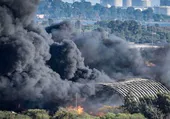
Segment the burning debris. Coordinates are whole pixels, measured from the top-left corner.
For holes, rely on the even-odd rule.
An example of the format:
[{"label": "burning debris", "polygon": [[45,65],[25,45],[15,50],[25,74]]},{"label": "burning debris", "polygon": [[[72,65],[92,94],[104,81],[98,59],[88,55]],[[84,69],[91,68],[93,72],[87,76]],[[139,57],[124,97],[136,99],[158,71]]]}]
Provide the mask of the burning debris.
[{"label": "burning debris", "polygon": [[83,107],[79,106],[75,107],[71,106],[67,107],[66,106],[66,110],[70,112],[75,112],[79,115],[83,114],[84,110]]}]

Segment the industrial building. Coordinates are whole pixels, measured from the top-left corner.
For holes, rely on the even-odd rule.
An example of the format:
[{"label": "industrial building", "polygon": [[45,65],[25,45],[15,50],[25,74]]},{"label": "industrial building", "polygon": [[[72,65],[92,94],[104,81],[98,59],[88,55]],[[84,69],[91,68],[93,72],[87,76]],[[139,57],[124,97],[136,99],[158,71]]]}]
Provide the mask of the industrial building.
[{"label": "industrial building", "polygon": [[141,2],[140,1],[142,0],[132,0],[132,6],[141,6]]},{"label": "industrial building", "polygon": [[134,6],[147,7],[151,7],[151,0],[132,0],[132,5]]},{"label": "industrial building", "polygon": [[170,0],[160,0],[160,6],[158,7],[154,7],[154,13],[159,14],[167,15],[170,16]]},{"label": "industrial building", "polygon": [[123,0],[113,0],[113,6],[120,7],[124,6],[123,5]]},{"label": "industrial building", "polygon": [[141,0],[140,3],[141,1],[141,6],[144,7],[151,7],[151,0]]},{"label": "industrial building", "polygon": [[132,6],[137,7],[151,7],[151,0],[102,0],[100,1],[101,5],[108,6],[108,5],[118,7],[128,7]]},{"label": "industrial building", "polygon": [[132,0],[123,0],[123,7],[131,7],[132,5]]},{"label": "industrial building", "polygon": [[163,6],[170,6],[170,0],[160,0],[160,5]]},{"label": "industrial building", "polygon": [[100,1],[101,5],[106,6],[110,5],[113,6],[118,7],[122,7],[123,5],[123,0],[102,0]]},{"label": "industrial building", "polygon": [[99,91],[98,95],[103,95],[102,92],[102,90],[104,90],[104,94],[108,93],[110,95],[114,95],[114,98],[116,95],[116,97],[115,101],[120,100],[123,102],[119,101],[119,104],[123,104],[125,98],[126,98],[130,93],[132,97],[133,95],[133,99],[138,102],[139,101],[140,101],[139,99],[147,97],[157,97],[157,94],[160,93],[164,94],[165,93],[170,93],[170,91],[165,86],[160,83],[149,79],[136,78],[128,80],[112,83],[104,83],[98,84],[104,87],[100,87],[101,91]]},{"label": "industrial building", "polygon": [[170,16],[170,6],[161,6],[159,7],[154,7],[154,13],[159,14],[167,15]]}]

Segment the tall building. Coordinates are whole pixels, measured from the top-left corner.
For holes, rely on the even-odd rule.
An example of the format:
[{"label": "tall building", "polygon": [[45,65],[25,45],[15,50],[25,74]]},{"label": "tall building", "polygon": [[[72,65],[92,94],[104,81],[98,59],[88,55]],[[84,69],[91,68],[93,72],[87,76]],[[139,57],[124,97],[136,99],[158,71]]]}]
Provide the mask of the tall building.
[{"label": "tall building", "polygon": [[100,4],[104,6],[107,6],[109,3],[109,5],[113,5],[113,1],[111,0],[100,0]]},{"label": "tall building", "polygon": [[[151,0],[101,0],[101,4],[105,6],[109,5],[108,4],[112,6],[120,7],[124,6],[122,7],[128,7],[132,6],[137,7],[151,7]],[[170,1],[170,0],[167,0],[169,1]]]},{"label": "tall building", "polygon": [[132,5],[134,6],[147,7],[151,7],[151,0],[132,0]]},{"label": "tall building", "polygon": [[170,6],[170,0],[160,0],[160,5],[163,6]]},{"label": "tall building", "polygon": [[118,7],[122,7],[123,5],[123,0],[102,0],[100,1],[101,5],[107,6],[108,4],[112,6]]},{"label": "tall building", "polygon": [[151,0],[141,0],[141,6],[144,7],[151,7]]},{"label": "tall building", "polygon": [[128,7],[132,6],[132,0],[123,0],[123,5],[124,7]]},{"label": "tall building", "polygon": [[154,7],[154,13],[159,14],[167,15],[170,16],[170,6],[161,6],[159,7]]},{"label": "tall building", "polygon": [[120,7],[124,6],[123,5],[123,0],[113,0],[113,6]]},{"label": "tall building", "polygon": [[141,0],[132,0],[132,6],[141,6]]}]

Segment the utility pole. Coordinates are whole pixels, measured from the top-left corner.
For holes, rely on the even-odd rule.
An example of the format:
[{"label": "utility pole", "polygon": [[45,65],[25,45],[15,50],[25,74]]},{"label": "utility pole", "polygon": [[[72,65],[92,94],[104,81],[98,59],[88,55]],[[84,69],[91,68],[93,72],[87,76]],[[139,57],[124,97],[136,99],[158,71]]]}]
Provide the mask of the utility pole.
[{"label": "utility pole", "polygon": [[78,109],[78,94],[76,92],[76,109]]}]

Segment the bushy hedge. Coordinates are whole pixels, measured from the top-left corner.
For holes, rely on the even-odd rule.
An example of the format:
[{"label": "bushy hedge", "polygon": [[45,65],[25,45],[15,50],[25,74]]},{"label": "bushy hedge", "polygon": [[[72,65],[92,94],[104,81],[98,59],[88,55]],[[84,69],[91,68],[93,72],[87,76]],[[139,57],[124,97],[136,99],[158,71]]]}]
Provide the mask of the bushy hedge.
[{"label": "bushy hedge", "polygon": [[125,98],[125,104],[124,106],[126,110],[133,114],[134,113],[140,113],[144,115],[149,119],[161,119],[166,118],[170,119],[168,117],[170,114],[170,93],[168,94],[158,94],[157,97],[146,97],[139,99],[141,101],[137,102],[134,100],[132,95],[127,96],[127,98]]},{"label": "bushy hedge", "polygon": [[64,108],[60,108],[62,109],[58,109],[60,110],[56,112],[53,116],[49,116],[48,112],[45,110],[36,109],[32,109],[25,111],[20,114],[18,114],[14,112],[4,111],[0,111],[0,119],[145,119],[145,117],[143,115],[139,114],[120,113],[116,114],[112,113],[107,113],[106,115],[99,117],[90,115],[84,112],[83,114],[79,114],[75,111],[68,111],[68,110]]},{"label": "bushy hedge", "polygon": [[60,108],[59,111],[57,111],[53,117],[53,119],[99,119],[99,118],[92,116],[84,112],[83,114],[79,114],[75,111],[73,111],[75,110],[71,111],[66,110],[68,109]]},{"label": "bushy hedge", "polygon": [[4,111],[0,111],[0,119],[32,119],[32,118],[26,115],[18,114],[14,112]]},{"label": "bushy hedge", "polygon": [[26,115],[27,115],[33,119],[50,119],[50,117],[47,111],[46,110],[36,109],[30,109],[24,112],[22,113]]},{"label": "bushy hedge", "polygon": [[104,116],[99,118],[102,119],[147,119],[141,114],[133,114],[121,113],[117,114],[109,113]]}]

